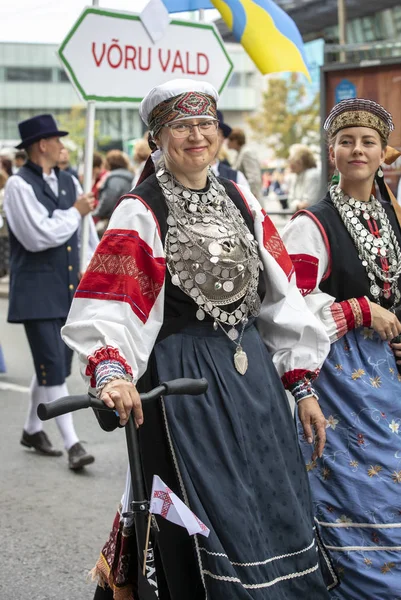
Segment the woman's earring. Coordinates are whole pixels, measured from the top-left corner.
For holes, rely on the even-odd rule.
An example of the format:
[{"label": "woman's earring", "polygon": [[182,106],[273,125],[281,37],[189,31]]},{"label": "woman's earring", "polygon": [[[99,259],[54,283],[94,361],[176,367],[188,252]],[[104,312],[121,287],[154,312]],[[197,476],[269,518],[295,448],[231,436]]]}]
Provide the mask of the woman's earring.
[{"label": "woman's earring", "polygon": [[379,169],[378,168],[377,173],[378,177],[382,178],[384,175],[382,170],[380,166]]},{"label": "woman's earring", "polygon": [[335,170],[332,176],[331,183],[330,185],[338,185],[340,180],[339,172],[338,171],[336,167]]}]

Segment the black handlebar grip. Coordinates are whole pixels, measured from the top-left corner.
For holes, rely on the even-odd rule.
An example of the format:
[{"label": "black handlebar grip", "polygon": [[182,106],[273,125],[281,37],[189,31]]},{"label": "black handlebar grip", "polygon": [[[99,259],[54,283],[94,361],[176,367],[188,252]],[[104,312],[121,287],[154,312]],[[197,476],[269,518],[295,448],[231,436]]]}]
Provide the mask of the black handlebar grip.
[{"label": "black handlebar grip", "polygon": [[45,421],[64,414],[89,407],[91,403],[91,397],[88,395],[80,395],[76,396],[72,396],[64,397],[52,402],[44,404],[44,403],[39,404],[37,411],[38,417],[43,421]]},{"label": "black handlebar grip", "polygon": [[208,387],[208,383],[205,378],[197,379],[182,378],[163,383],[166,389],[165,395],[179,394],[194,395],[198,395],[202,394],[207,391]]}]

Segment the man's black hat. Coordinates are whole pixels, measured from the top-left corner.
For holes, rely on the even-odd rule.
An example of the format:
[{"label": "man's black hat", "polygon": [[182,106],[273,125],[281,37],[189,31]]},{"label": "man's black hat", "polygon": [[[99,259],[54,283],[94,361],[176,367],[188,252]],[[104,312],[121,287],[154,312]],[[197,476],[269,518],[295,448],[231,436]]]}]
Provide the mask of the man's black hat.
[{"label": "man's black hat", "polygon": [[21,139],[21,143],[16,146],[17,149],[21,149],[26,148],[38,140],[53,137],[62,137],[68,135],[69,132],[65,131],[60,131],[54,118],[51,114],[42,114],[23,121],[18,124]]}]

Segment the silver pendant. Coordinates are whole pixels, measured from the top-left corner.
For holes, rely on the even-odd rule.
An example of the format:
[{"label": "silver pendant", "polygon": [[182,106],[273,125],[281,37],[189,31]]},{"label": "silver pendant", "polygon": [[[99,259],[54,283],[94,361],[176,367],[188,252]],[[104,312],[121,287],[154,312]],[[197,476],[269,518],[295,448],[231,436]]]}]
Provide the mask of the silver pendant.
[{"label": "silver pendant", "polygon": [[238,346],[234,355],[234,364],[237,371],[242,375],[246,373],[248,366],[248,360],[247,355],[243,350],[241,346]]}]

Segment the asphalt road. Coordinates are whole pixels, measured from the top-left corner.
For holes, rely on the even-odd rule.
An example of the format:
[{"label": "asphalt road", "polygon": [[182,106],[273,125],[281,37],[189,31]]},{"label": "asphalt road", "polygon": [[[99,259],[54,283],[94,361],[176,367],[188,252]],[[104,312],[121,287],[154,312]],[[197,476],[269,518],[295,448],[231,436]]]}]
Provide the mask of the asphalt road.
[{"label": "asphalt road", "polygon": [[[95,586],[86,576],[97,560],[100,550],[107,538],[124,486],[127,462],[124,435],[121,430],[110,433],[102,432],[90,409],[75,414],[74,419],[79,437],[96,457],[95,463],[78,474],[68,470],[66,454],[59,458],[44,457],[22,447],[19,442],[28,404],[28,387],[34,370],[22,326],[6,324],[7,299],[0,299],[0,338],[8,369],[7,373],[0,376],[0,600],[92,600]],[[70,393],[84,393],[75,358],[74,371],[68,382]],[[54,423],[50,422],[44,425],[54,445],[62,448],[61,438]]]}]

